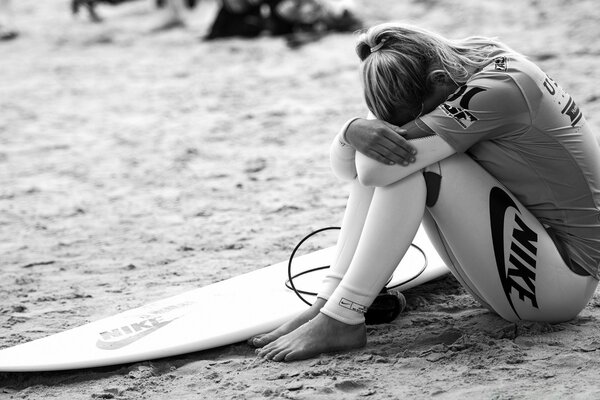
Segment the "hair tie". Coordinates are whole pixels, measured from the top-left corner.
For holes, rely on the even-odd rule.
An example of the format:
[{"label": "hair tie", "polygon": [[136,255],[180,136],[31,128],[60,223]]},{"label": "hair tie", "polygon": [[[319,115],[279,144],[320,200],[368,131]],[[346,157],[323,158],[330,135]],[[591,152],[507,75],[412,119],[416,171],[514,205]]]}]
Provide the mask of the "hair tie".
[{"label": "hair tie", "polygon": [[384,44],[386,40],[385,37],[384,39],[380,39],[382,40],[376,45],[370,48],[370,52],[373,53],[381,49]]}]

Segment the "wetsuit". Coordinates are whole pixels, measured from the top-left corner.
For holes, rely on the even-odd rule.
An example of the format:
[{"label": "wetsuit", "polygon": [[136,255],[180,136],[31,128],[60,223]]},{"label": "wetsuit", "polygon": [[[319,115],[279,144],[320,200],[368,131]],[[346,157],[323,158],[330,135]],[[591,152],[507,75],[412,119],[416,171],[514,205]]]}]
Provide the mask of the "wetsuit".
[{"label": "wetsuit", "polygon": [[[428,166],[437,165],[442,173],[442,201],[425,212],[424,217],[432,228],[432,240],[459,280],[481,302],[508,319],[563,320],[574,316],[587,302],[596,286],[599,275],[600,247],[600,150],[598,142],[572,98],[536,66],[521,56],[498,53],[495,60],[476,74],[435,110],[419,119],[419,124],[426,124],[436,135],[410,141],[418,150],[416,162],[407,167],[383,165],[357,152],[343,140],[343,129],[333,142],[331,149],[332,168],[340,178],[356,179],[364,185],[391,188]],[[362,261],[346,262],[332,268],[319,296],[335,299],[324,307],[325,314],[349,323],[359,323],[361,318],[340,307],[340,298],[368,306],[379,280],[369,286],[370,276],[376,276],[378,267],[366,266],[368,257],[362,256]],[[375,248],[377,240],[387,241],[393,252],[394,238],[364,238]],[[505,212],[512,208],[510,224],[504,224]],[[391,202],[387,213],[403,212]],[[364,194],[364,207],[369,208],[370,194]],[[390,274],[394,266],[385,265],[383,274]],[[377,266],[377,254],[371,253],[372,264]],[[360,274],[360,269],[371,268],[370,274]],[[398,190],[398,196],[406,197],[406,191]],[[416,184],[410,193],[421,190]],[[465,152],[469,157],[454,155]]]},{"label": "wetsuit", "polygon": [[544,226],[549,227],[564,246],[570,258],[594,277],[600,278],[600,154],[597,137],[592,131],[574,100],[562,88],[535,65],[522,57],[502,56],[474,76],[442,105],[421,120],[459,152],[467,152],[474,160],[508,188],[540,221]]}]

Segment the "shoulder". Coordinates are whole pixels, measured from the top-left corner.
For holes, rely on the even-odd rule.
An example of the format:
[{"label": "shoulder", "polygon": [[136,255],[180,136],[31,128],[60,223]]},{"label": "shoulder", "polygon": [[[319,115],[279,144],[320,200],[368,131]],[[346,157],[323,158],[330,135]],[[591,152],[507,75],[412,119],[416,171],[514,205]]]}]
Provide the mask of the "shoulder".
[{"label": "shoulder", "polygon": [[542,95],[541,84],[547,75],[536,65],[525,57],[519,54],[503,54],[498,56],[491,62],[471,77],[465,86],[476,88],[485,95],[478,98],[481,100],[492,100],[498,97],[510,101],[516,101],[523,100],[530,105],[539,101]]},{"label": "shoulder", "polygon": [[420,119],[435,132],[445,138],[461,152],[478,141],[488,140],[511,136],[524,132],[531,126],[532,116],[532,107],[521,87],[518,66],[510,66],[511,61],[506,57],[499,57],[471,77],[464,85],[460,87],[437,108]]},{"label": "shoulder", "polygon": [[443,105],[450,113],[452,107],[456,110],[467,110],[475,114],[491,112],[512,115],[519,114],[531,110],[531,103],[536,101],[539,96],[539,90],[531,76],[530,66],[524,60],[503,55],[495,58],[491,63],[476,73],[462,86],[457,89],[446,101]]}]

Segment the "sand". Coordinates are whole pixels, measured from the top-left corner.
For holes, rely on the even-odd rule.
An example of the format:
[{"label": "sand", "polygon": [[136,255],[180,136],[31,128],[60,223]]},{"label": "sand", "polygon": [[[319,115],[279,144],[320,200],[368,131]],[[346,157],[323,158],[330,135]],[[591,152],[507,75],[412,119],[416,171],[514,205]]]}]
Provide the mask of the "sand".
[{"label": "sand", "polygon": [[[67,1],[16,0],[14,5],[20,38],[0,44],[0,348],[25,342],[286,259],[296,242],[311,230],[340,223],[349,187],[332,176],[327,161],[329,141],[348,117],[364,114],[352,34],[334,34],[296,50],[289,49],[281,39],[268,37],[202,42],[216,6],[210,0],[188,15],[188,28],[156,34],[148,33],[161,17],[148,1],[98,9],[107,21],[93,25],[83,16],[71,17]],[[408,308],[394,323],[369,327],[367,348],[288,364],[262,361],[246,343],[171,358],[96,369],[41,373],[0,373],[0,399],[237,399],[268,398],[319,399],[474,398],[479,399],[600,398],[596,367],[600,367],[600,297],[596,295],[576,320],[556,325],[506,322],[475,303],[452,277],[407,292]],[[361,1],[359,14],[369,24],[390,20],[411,21],[453,37],[480,34],[496,36],[534,59],[575,98],[591,124],[600,130],[599,8],[596,1],[531,0]]]}]

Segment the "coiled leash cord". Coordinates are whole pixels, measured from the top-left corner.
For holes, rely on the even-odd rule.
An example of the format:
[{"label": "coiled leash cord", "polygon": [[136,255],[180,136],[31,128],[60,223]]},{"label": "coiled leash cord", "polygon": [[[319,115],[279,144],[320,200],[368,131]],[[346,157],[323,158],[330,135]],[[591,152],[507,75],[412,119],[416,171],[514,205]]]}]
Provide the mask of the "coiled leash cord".
[{"label": "coiled leash cord", "polygon": [[[395,285],[388,287],[387,284],[376,298],[365,314],[365,319],[367,324],[377,324],[389,322],[396,318],[406,305],[406,301],[401,293],[396,291],[390,292],[393,289],[406,284],[416,279],[424,272],[427,267],[427,257],[423,250],[416,245],[411,243],[411,246],[418,250],[422,254],[424,259],[424,263],[421,269],[412,277]],[[309,295],[316,296],[318,293],[297,289],[294,283],[294,279],[310,273],[329,268],[330,265],[315,267],[299,273],[292,275],[292,265],[295,255],[303,244],[311,237],[324,231],[342,229],[339,227],[331,226],[318,229],[310,233],[300,240],[291,253],[288,262],[288,279],[285,283],[286,287],[294,292],[298,298],[309,306],[313,305],[302,295]],[[387,283],[391,281],[391,276]]]}]

